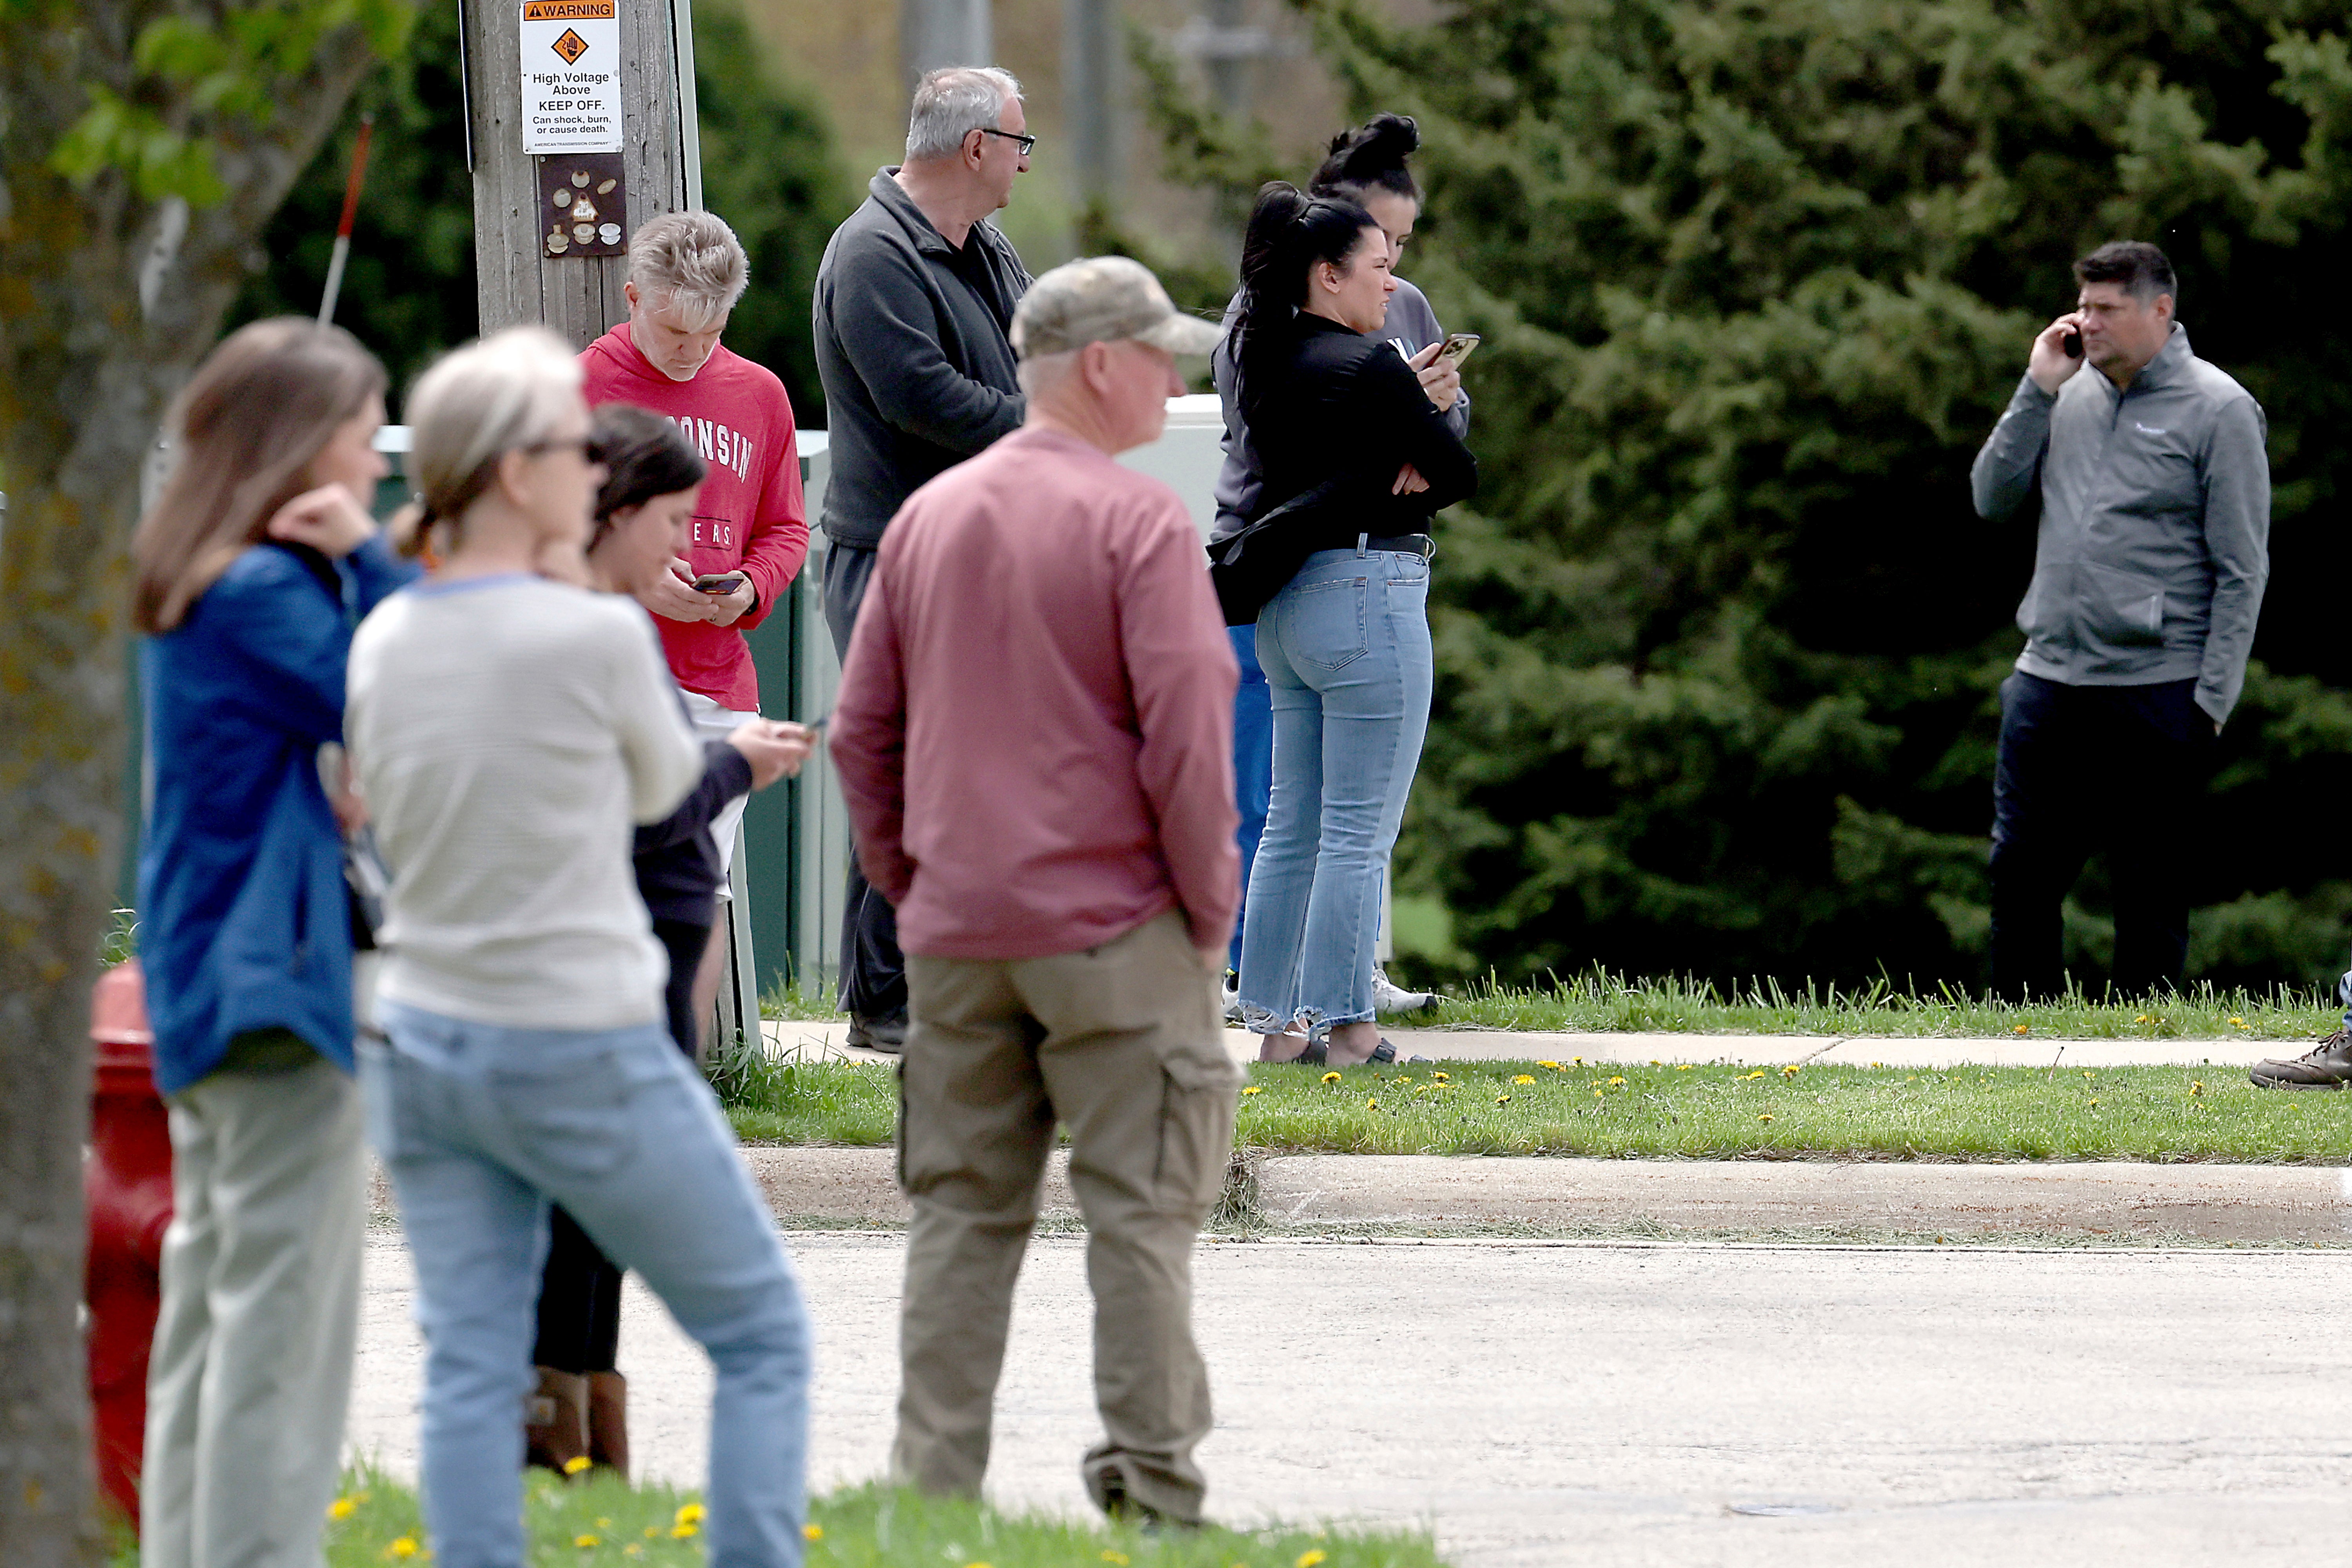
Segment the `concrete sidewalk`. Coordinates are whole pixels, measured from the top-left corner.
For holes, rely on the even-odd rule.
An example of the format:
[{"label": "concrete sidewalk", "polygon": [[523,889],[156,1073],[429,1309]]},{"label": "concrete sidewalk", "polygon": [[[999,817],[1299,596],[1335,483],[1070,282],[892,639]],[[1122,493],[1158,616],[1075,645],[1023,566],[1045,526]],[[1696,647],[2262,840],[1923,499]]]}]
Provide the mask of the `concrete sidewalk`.
[{"label": "concrete sidewalk", "polygon": [[[1985,1038],[1725,1035],[1671,1033],[1517,1033],[1491,1030],[1420,1030],[1391,1027],[1384,1034],[1402,1055],[1417,1054],[1442,1060],[1584,1060],[1596,1063],[1684,1062],[1774,1067],[1793,1062],[1937,1069],[1961,1064],[2045,1068],[2055,1065],[2094,1068],[2134,1065],[2208,1065],[2244,1068],[2264,1058],[2298,1056],[2310,1042],[2224,1038],[2126,1040],[2065,1039],[2033,1036]],[[846,1046],[847,1023],[770,1021],[763,1026],[771,1056],[885,1062],[894,1058]],[[1259,1037],[1240,1029],[1228,1029],[1224,1040],[1235,1061],[1255,1062]]]},{"label": "concrete sidewalk", "polygon": [[[2042,1238],[2302,1244],[2352,1241],[2352,1172],[2336,1168],[2203,1163],[2163,1165],[2126,1163],[1963,1163],[1800,1161],[1653,1161],[1544,1158],[1339,1155],[1271,1157],[1258,1167],[1260,1209],[1272,1226],[1471,1230],[1507,1227],[1588,1235],[1781,1237],[1889,1233],[1965,1241],[2026,1236]],[[753,1147],[743,1153],[781,1224],[905,1224],[908,1212],[888,1149]],[[1043,1196],[1046,1218],[1076,1220],[1062,1151],[1055,1154]]]},{"label": "concrete sidewalk", "polygon": [[[2063,1252],[1494,1243],[1205,1243],[1195,1260],[1196,1324],[1212,1373],[1218,1422],[1202,1450],[1214,1517],[1242,1525],[1274,1517],[1429,1525],[1456,1568],[1668,1565],[1675,1568],[2130,1563],[2137,1568],[2340,1563],[2352,1479],[2352,1373],[2325,1332],[2352,1289],[2352,1256],[2342,1253]],[[1096,1436],[1087,1376],[1091,1313],[1079,1241],[1040,1239],[1021,1277],[988,1487],[999,1503],[1084,1514],[1076,1464]],[[818,1489],[865,1479],[884,1467],[896,1401],[899,1239],[835,1232],[789,1237],[819,1334],[810,1470]],[[621,1338],[640,1474],[698,1485],[705,1465],[709,1365],[632,1279]],[[415,1471],[418,1363],[405,1249],[395,1233],[372,1240],[352,1441],[406,1476]]]}]

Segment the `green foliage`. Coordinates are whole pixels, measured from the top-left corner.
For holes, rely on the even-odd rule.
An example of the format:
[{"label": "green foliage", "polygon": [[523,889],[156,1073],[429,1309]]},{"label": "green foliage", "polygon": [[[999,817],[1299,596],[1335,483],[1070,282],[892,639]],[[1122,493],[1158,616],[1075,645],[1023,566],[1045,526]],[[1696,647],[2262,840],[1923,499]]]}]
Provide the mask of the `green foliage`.
[{"label": "green foliage", "polygon": [[219,170],[219,138],[268,125],[284,86],[306,73],[326,35],[356,24],[377,56],[393,59],[404,50],[415,14],[413,0],[270,0],[211,15],[179,11],[154,18],[141,29],[131,54],[137,82],[128,97],[100,82],[88,84],[90,108],[60,140],[50,159],[56,170],[85,186],[110,167],[126,173],[142,198],[152,201],[175,195],[200,208],[216,205],[229,194]]},{"label": "green foliage", "polygon": [[[385,361],[397,387],[404,387],[439,353],[475,336],[478,319],[473,247],[472,178],[467,168],[456,6],[425,8],[404,56],[362,87],[346,123],[302,175],[260,245],[259,269],[239,296],[231,324],[279,313],[315,314],[321,295],[361,110],[376,115],[368,175],[336,318]],[[709,0],[696,13],[697,85],[703,138],[705,203],[735,226],[750,255],[751,285],[725,334],[728,346],[782,376],[802,424],[824,426],[808,310],[816,263],[829,232],[854,207],[835,167],[831,132],[814,97],[772,77],[740,14]]]},{"label": "green foliage", "polygon": [[[2031,523],[1991,528],[1972,516],[1965,470],[2016,384],[2031,332],[2072,303],[2071,258],[2119,235],[2158,240],[2181,271],[2181,310],[2200,353],[2245,381],[2268,409],[2276,488],[2273,574],[2247,696],[2223,742],[2191,969],[2224,984],[2315,983],[2340,965],[2346,907],[2335,762],[2352,740],[2337,606],[2346,565],[2352,332],[2328,283],[2352,208],[2352,61],[2336,8],[2300,0],[2169,5],[1862,0],[1465,0],[1430,26],[1390,28],[1346,4],[1309,4],[1358,111],[1399,109],[1421,120],[1427,201],[1412,269],[1450,326],[1483,331],[1487,346],[1471,368],[1482,494],[1444,520],[1433,621],[1441,667],[1437,712],[1402,857],[1407,883],[1446,900],[1457,943],[1508,981],[1602,965],[1630,973],[1975,983],[1986,929],[1983,858],[1999,685],[2021,641],[2009,621],[2031,567]],[[2070,912],[2071,962],[2095,973],[2112,929],[2095,868]]]},{"label": "green foliage", "polygon": [[701,128],[704,204],[736,230],[749,256],[751,284],[730,321],[724,341],[731,350],[765,366],[782,378],[802,426],[825,427],[824,404],[814,363],[811,309],[817,267],[831,233],[864,198],[844,177],[822,104],[814,93],[780,79],[737,9],[706,0],[695,13],[697,88]]}]

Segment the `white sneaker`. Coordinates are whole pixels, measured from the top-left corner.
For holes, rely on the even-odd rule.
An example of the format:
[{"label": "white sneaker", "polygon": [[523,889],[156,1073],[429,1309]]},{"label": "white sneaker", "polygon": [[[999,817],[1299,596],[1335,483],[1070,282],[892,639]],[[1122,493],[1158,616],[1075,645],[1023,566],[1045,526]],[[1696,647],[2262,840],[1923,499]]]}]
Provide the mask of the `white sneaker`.
[{"label": "white sneaker", "polygon": [[1434,1008],[1440,1000],[1434,994],[1402,991],[1391,983],[1382,968],[1376,966],[1372,973],[1372,994],[1376,1010],[1382,1013],[1419,1012]]},{"label": "white sneaker", "polygon": [[1238,990],[1237,976],[1230,976],[1221,986],[1223,1017],[1228,1025],[1238,1026],[1244,1023]]}]

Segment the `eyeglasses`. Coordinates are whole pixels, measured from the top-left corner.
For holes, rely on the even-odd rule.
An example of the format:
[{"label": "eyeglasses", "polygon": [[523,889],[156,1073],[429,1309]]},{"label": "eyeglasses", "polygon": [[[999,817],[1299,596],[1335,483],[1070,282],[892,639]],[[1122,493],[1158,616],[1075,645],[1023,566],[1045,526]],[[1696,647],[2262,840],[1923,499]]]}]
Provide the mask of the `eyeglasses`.
[{"label": "eyeglasses", "polygon": [[602,446],[592,435],[575,437],[546,439],[528,444],[519,449],[526,454],[534,456],[552,451],[576,450],[585,463],[600,463],[604,459]]},{"label": "eyeglasses", "polygon": [[1028,156],[1037,142],[1036,135],[1008,132],[995,128],[982,127],[978,129],[985,135],[1001,137],[1016,142],[1021,155]]}]

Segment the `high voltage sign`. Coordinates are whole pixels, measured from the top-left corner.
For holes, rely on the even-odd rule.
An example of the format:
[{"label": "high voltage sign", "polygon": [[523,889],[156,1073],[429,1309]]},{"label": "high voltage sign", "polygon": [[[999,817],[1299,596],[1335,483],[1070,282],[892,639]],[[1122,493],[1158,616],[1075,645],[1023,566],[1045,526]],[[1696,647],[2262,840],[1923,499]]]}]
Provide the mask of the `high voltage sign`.
[{"label": "high voltage sign", "polygon": [[619,79],[621,58],[616,0],[523,0],[520,11],[523,152],[533,154],[618,152],[623,145]]}]

